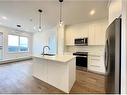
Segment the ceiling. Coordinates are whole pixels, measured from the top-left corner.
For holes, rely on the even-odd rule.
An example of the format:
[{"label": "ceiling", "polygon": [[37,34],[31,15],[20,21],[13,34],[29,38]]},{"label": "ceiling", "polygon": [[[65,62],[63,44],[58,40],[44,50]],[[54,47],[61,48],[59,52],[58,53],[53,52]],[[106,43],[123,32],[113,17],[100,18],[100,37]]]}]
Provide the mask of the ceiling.
[{"label": "ceiling", "polygon": [[[8,20],[4,20],[0,18],[0,23],[1,25],[21,30],[32,33],[37,31],[38,25],[38,20],[39,16],[38,9],[42,9],[43,11],[43,18],[42,22],[44,31],[53,27],[58,24],[59,18],[59,4],[58,0],[0,0],[0,17],[2,16],[6,16]],[[108,10],[107,3],[108,5],[108,0],[64,0],[63,7],[63,18],[64,22],[66,25],[70,25],[80,23],[97,19],[106,17],[108,14]],[[93,8],[96,12],[92,17],[89,13]],[[22,26],[21,28],[17,28],[16,24],[20,24]],[[36,27],[36,29],[33,28]]]}]

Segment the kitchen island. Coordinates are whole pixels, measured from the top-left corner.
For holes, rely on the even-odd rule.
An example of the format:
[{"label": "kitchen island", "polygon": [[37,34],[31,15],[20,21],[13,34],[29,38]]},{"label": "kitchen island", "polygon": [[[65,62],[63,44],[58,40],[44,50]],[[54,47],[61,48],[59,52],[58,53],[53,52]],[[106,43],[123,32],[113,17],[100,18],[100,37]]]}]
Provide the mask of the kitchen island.
[{"label": "kitchen island", "polygon": [[76,79],[76,70],[75,57],[70,55],[64,55],[50,56],[34,55],[33,58],[33,76],[53,86],[67,93],[69,93]]}]

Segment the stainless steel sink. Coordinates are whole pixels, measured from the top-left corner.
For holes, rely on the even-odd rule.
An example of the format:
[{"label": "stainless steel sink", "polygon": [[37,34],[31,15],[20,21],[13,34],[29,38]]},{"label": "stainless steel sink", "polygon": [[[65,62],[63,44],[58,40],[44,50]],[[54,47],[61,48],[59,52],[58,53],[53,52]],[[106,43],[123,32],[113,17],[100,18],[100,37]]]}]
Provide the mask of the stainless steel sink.
[{"label": "stainless steel sink", "polygon": [[49,56],[55,56],[55,54],[40,54],[44,56],[46,55]]}]

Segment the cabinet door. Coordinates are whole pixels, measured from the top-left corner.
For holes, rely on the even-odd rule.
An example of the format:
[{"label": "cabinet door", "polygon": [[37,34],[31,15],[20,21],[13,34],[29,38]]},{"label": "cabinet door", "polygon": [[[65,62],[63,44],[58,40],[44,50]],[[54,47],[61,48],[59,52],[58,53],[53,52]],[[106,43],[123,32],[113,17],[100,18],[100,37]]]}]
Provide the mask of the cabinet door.
[{"label": "cabinet door", "polygon": [[107,26],[106,22],[98,22],[90,24],[89,25],[89,36],[88,41],[89,39],[89,45],[105,45],[105,38],[106,28],[106,24]]},{"label": "cabinet door", "polygon": [[100,23],[99,23],[95,25],[95,45],[105,45],[105,38],[106,26],[105,28],[106,25],[102,22]]},{"label": "cabinet door", "polygon": [[62,63],[59,63],[58,61],[58,63],[54,61],[50,62],[51,61],[48,62],[47,60],[48,64],[48,75],[47,73],[48,79],[48,83],[56,87],[61,88],[63,89],[67,87],[67,85],[66,85],[68,80],[66,79],[68,79],[67,74],[67,66]]},{"label": "cabinet door", "polygon": [[66,41],[66,45],[74,45],[74,39],[77,38],[81,38],[88,37],[89,25],[87,24],[83,24],[83,25],[69,26],[67,28],[65,33]]},{"label": "cabinet door", "polygon": [[88,44],[91,45],[95,45],[95,30],[94,32],[95,28],[95,24],[89,24],[89,28],[88,39]]},{"label": "cabinet door", "polygon": [[34,58],[33,61],[34,62],[33,65],[33,75],[38,78],[46,82],[47,82],[47,62],[43,60],[38,58]]},{"label": "cabinet door", "polygon": [[65,33],[65,40],[66,38],[65,44],[68,45],[74,45],[74,33],[70,30],[72,29],[67,29]]},{"label": "cabinet door", "polygon": [[103,73],[105,73],[104,60],[103,56],[89,56],[88,59],[88,70],[97,72],[105,74]]}]

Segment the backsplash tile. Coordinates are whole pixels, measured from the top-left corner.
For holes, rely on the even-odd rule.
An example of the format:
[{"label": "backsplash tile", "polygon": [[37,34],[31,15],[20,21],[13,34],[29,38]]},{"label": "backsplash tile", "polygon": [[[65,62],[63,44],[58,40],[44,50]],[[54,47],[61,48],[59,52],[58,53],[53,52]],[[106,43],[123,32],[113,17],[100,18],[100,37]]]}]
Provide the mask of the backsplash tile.
[{"label": "backsplash tile", "polygon": [[71,53],[76,52],[94,52],[97,53],[95,52],[104,53],[104,50],[105,46],[100,46],[102,45],[98,46],[100,45],[96,46],[66,46],[65,51],[66,52],[73,52]]}]

